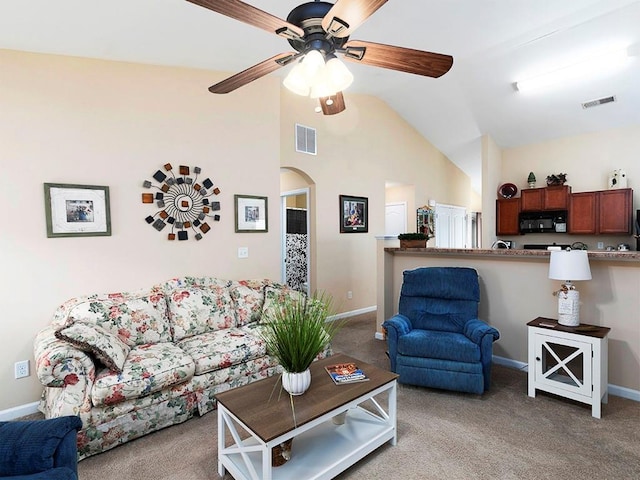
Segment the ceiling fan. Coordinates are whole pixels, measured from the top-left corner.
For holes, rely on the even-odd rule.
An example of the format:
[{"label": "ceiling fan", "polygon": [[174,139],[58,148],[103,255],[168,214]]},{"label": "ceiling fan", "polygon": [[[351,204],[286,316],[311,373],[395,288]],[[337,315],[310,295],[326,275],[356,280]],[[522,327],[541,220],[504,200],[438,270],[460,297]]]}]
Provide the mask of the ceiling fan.
[{"label": "ceiling fan", "polygon": [[286,21],[239,0],[186,0],[192,3],[286,38],[295,51],[280,53],[208,88],[210,92],[220,94],[228,93],[293,62],[300,60],[284,81],[285,86],[296,93],[320,99],[321,110],[326,115],[338,114],[346,108],[342,92],[351,82],[353,77],[338,59],[337,54],[348,61],[436,78],[448,72],[453,63],[453,56],[364,41],[348,39],[354,30],[385,4],[388,0],[337,0],[334,4],[318,0],[301,4],[292,10],[287,17]]}]

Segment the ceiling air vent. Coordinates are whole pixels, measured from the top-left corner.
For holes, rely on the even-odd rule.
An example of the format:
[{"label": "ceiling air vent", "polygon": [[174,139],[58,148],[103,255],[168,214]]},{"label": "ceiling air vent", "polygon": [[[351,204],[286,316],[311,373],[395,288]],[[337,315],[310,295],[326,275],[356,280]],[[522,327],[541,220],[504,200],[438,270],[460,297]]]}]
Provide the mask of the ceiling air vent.
[{"label": "ceiling air vent", "polygon": [[298,124],[297,123],[295,127],[296,147],[296,151],[299,152],[313,155],[317,155],[316,134],[316,129],[308,127]]},{"label": "ceiling air vent", "polygon": [[582,104],[582,108],[585,109],[590,108],[601,105],[614,102],[616,101],[616,97],[614,96],[608,96],[610,97],[605,97],[595,100],[590,101],[583,103]]}]

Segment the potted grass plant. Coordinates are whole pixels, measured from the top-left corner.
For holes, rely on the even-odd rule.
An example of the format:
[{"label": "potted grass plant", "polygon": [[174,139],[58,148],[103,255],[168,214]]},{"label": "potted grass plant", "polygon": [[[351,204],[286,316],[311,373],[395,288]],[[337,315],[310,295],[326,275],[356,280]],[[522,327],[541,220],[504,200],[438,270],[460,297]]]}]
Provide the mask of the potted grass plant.
[{"label": "potted grass plant", "polygon": [[292,395],[301,395],[309,388],[311,380],[309,368],[311,364],[317,357],[329,344],[341,326],[340,322],[326,322],[332,311],[332,298],[326,294],[315,294],[308,298],[295,298],[291,296],[284,296],[278,304],[270,310],[261,331],[261,335],[265,342],[269,355],[274,356],[283,369],[282,380],[282,387]]},{"label": "potted grass plant", "polygon": [[[266,344],[268,354],[274,356],[283,369],[281,377],[283,389],[289,393],[294,425],[297,425],[293,397],[304,393],[309,387],[311,382],[310,365],[327,347],[343,323],[337,321],[327,322],[327,319],[332,312],[332,298],[326,294],[315,294],[309,298],[299,295],[283,295],[268,311],[260,333]],[[291,459],[292,438],[274,447],[272,451],[272,465],[278,467]]]},{"label": "potted grass plant", "polygon": [[429,237],[424,233],[403,233],[398,235],[398,239],[400,240],[400,248],[426,248],[426,243]]}]

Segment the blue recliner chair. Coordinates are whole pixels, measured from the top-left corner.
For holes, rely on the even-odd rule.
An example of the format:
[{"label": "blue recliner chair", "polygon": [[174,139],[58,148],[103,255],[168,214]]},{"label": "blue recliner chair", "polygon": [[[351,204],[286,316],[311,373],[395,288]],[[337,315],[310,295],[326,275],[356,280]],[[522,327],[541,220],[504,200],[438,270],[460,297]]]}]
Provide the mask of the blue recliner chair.
[{"label": "blue recliner chair", "polygon": [[387,333],[388,350],[392,371],[398,374],[400,383],[480,394],[489,389],[492,357],[492,343],[500,337],[497,330],[478,319],[479,289],[478,273],[472,268],[448,267],[424,267],[404,272],[399,304],[399,313],[383,323]]},{"label": "blue recliner chair", "polygon": [[77,469],[77,433],[83,424],[78,416],[65,416],[45,420],[0,422],[0,478],[13,478],[23,480],[78,480]]}]

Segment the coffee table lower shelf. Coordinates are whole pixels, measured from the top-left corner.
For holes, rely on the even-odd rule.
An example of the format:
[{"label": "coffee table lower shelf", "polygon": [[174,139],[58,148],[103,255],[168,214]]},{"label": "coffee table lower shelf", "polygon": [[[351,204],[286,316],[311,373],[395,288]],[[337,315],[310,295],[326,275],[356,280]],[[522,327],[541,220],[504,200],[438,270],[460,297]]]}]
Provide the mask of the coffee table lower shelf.
[{"label": "coffee table lower shelf", "polygon": [[[263,441],[222,404],[218,403],[218,469],[220,476],[224,476],[226,470],[237,480],[330,480],[387,442],[395,446],[397,439],[396,398],[397,383],[395,379],[337,408],[328,411],[314,419],[267,442]],[[293,437],[291,457],[283,466],[271,467],[272,449]],[[332,417],[347,411],[345,422],[340,425],[333,424]],[[375,398],[384,393],[388,401],[386,408]],[[233,444],[226,446],[226,433],[231,433]]]}]

